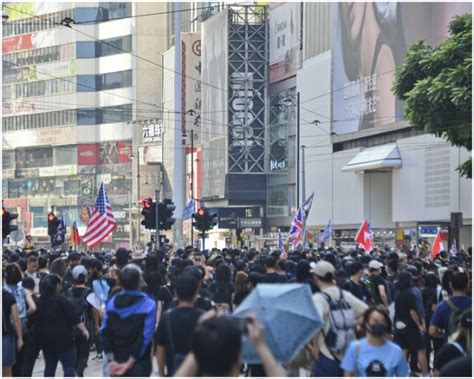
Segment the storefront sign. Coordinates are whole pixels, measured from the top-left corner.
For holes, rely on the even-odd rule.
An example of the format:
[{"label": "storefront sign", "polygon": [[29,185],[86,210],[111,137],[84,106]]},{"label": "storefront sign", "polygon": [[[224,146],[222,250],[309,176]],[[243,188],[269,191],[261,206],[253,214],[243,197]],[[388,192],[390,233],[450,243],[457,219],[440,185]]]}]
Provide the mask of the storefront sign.
[{"label": "storefront sign", "polygon": [[118,143],[117,141],[118,157],[118,162],[116,163],[129,163],[131,159],[130,156],[132,153],[132,146],[130,141],[119,141]]},{"label": "storefront sign", "polygon": [[9,37],[3,38],[2,41],[2,52],[4,54],[23,50],[27,50],[35,48],[35,33],[30,33],[32,34],[27,34]]},{"label": "storefront sign", "polygon": [[78,147],[78,165],[95,165],[98,163],[99,147],[97,144],[79,144]]},{"label": "storefront sign", "polygon": [[75,165],[66,165],[64,166],[43,167],[39,168],[39,176],[42,177],[63,176],[67,176],[76,175],[77,173],[77,166]]},{"label": "storefront sign", "polygon": [[239,227],[242,228],[261,228],[262,226],[262,219],[260,218],[240,218],[239,221]]},{"label": "storefront sign", "polygon": [[144,125],[142,128],[142,142],[145,143],[152,143],[161,142],[162,138],[162,126],[161,122],[158,122],[155,124]]},{"label": "storefront sign", "polygon": [[37,144],[41,145],[60,144],[73,144],[77,141],[76,131],[76,127],[66,127],[64,128],[54,128],[41,130],[37,131]]},{"label": "storefront sign", "polygon": [[76,61],[77,60],[73,59],[68,61],[62,61],[48,64],[40,65],[36,66],[33,71],[36,71],[36,76],[37,80],[49,80],[53,77],[67,77],[76,75]]}]

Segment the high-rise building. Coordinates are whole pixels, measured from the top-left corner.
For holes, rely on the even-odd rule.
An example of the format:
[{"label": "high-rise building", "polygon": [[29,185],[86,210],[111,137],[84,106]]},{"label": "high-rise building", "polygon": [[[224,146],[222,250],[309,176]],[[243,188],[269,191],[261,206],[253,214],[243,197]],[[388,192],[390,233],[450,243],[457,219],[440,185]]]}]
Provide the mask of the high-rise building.
[{"label": "high-rise building", "polygon": [[67,225],[77,222],[80,230],[85,227],[88,217],[88,208],[93,206],[100,182],[104,182],[118,225],[116,230],[102,247],[128,246],[131,241],[144,240],[144,234],[139,232],[138,200],[153,194],[160,181],[161,145],[160,134],[163,115],[161,89],[161,53],[168,48],[167,22],[168,23],[167,3],[96,2],[92,3],[65,3],[33,2],[28,3],[3,3],[3,10],[9,17],[3,28],[2,52],[3,71],[2,125],[3,135],[2,148],[3,168],[2,195],[6,208],[18,210],[21,229],[30,234],[39,245],[47,245],[49,241],[46,232],[48,211],[54,206],[56,214],[63,214]]}]

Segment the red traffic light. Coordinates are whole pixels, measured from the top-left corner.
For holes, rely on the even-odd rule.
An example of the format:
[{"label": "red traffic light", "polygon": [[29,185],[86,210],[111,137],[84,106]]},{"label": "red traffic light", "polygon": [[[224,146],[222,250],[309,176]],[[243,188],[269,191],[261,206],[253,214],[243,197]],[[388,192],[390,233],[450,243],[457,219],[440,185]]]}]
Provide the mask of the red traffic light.
[{"label": "red traffic light", "polygon": [[199,217],[200,216],[204,216],[206,212],[203,208],[200,208],[197,213]]}]

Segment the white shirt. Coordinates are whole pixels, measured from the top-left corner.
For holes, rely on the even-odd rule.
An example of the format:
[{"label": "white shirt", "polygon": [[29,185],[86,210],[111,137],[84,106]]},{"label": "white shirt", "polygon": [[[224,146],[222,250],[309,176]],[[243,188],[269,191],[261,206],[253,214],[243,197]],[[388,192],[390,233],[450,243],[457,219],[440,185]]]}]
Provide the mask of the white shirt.
[{"label": "white shirt", "polygon": [[[316,306],[316,307],[324,323],[324,327],[320,334],[318,341],[319,351],[328,358],[334,360],[334,355],[330,352],[325,343],[323,333],[327,335],[330,326],[329,317],[329,305],[323,294],[317,293],[312,296]],[[342,290],[344,298],[353,310],[356,319],[362,315],[369,306],[347,291]],[[340,290],[336,285],[325,288],[322,292],[326,293],[334,300],[340,300]],[[343,354],[335,356],[341,361],[343,357]]]}]

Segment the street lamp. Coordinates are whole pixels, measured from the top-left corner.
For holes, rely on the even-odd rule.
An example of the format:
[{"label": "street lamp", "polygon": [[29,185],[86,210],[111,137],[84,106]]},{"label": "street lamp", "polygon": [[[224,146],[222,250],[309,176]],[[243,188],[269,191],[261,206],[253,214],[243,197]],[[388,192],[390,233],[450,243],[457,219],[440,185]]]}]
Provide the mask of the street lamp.
[{"label": "street lamp", "polygon": [[7,22],[9,18],[9,16],[5,10],[2,10],[2,25],[5,25]]}]

